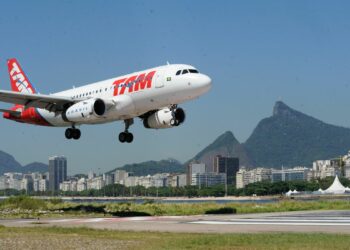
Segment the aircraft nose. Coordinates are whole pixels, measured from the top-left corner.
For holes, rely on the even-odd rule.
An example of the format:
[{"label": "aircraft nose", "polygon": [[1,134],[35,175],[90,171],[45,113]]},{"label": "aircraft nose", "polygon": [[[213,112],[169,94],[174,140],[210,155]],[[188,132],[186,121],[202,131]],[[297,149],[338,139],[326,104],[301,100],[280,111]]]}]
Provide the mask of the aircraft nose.
[{"label": "aircraft nose", "polygon": [[203,88],[204,93],[205,92],[209,91],[212,85],[212,80],[209,76],[202,74],[201,75],[200,83],[202,90]]}]

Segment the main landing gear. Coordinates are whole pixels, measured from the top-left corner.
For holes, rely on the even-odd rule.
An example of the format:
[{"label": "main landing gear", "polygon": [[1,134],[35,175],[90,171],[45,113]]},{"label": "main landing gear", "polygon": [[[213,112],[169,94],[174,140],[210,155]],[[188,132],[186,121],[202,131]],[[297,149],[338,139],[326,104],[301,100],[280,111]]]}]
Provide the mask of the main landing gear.
[{"label": "main landing gear", "polygon": [[68,139],[72,139],[72,138],[76,140],[78,140],[81,136],[81,132],[80,130],[75,128],[76,127],[74,127],[66,129],[65,133],[65,137]]},{"label": "main landing gear", "polygon": [[133,141],[133,137],[134,138],[132,133],[128,132],[129,127],[134,123],[133,119],[126,119],[128,120],[124,120],[125,126],[125,131],[120,133],[119,136],[119,140],[121,143],[128,142],[126,143],[131,143]]}]

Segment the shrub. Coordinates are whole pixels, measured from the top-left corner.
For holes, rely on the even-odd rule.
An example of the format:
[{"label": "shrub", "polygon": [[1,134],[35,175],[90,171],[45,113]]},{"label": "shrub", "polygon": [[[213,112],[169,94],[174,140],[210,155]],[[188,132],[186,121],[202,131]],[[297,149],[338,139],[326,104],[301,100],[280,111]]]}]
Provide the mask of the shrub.
[{"label": "shrub", "polygon": [[205,211],[205,214],[234,214],[236,213],[236,209],[231,207],[221,207],[223,208],[213,209]]},{"label": "shrub", "polygon": [[47,206],[45,201],[40,199],[30,197],[28,196],[23,195],[19,196],[16,196],[10,197],[6,199],[0,203],[0,207],[4,208],[8,208],[15,209],[17,208],[29,210],[42,210],[47,209]]},{"label": "shrub", "polygon": [[48,200],[49,203],[50,201],[50,203],[55,205],[63,203],[63,200],[60,198],[52,198]]}]

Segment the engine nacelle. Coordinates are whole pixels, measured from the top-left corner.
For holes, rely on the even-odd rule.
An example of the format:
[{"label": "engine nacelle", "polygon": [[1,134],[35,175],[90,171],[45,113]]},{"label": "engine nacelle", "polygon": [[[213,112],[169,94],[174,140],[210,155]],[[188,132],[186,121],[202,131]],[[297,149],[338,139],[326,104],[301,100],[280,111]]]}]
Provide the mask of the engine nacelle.
[{"label": "engine nacelle", "polygon": [[165,108],[160,110],[159,110],[151,115],[144,119],[144,125],[146,128],[159,129],[166,128],[170,128],[176,126],[178,126],[185,121],[185,113],[183,109],[182,108],[178,108],[173,111],[172,112],[169,108]]},{"label": "engine nacelle", "polygon": [[62,115],[63,119],[70,122],[80,122],[98,118],[100,118],[105,114],[107,109],[106,104],[106,103],[101,99],[95,98],[97,99],[90,99],[82,101],[79,102],[69,107]]}]

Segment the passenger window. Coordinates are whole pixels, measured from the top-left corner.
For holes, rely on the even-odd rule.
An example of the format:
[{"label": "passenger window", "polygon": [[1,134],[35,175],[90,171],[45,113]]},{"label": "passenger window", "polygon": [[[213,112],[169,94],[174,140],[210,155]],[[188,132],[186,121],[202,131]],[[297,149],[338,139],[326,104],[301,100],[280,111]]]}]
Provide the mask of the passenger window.
[{"label": "passenger window", "polygon": [[182,74],[184,74],[189,73],[187,69],[185,70],[183,70]]},{"label": "passenger window", "polygon": [[182,70],[178,70],[176,73],[176,75],[180,75],[181,71]]}]

